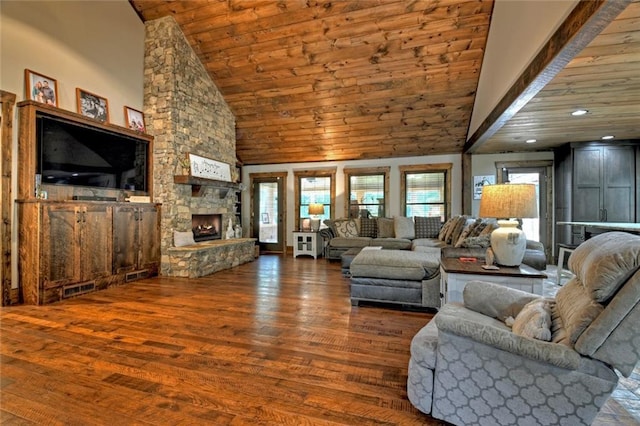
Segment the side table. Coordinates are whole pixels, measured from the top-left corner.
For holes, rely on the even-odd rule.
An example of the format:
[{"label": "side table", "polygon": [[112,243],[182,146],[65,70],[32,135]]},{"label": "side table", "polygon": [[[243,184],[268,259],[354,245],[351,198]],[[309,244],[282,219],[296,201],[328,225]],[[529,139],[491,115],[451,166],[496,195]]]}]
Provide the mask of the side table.
[{"label": "side table", "polygon": [[487,281],[508,287],[536,294],[542,295],[543,289],[543,281],[546,276],[545,274],[527,265],[522,264],[518,267],[511,267],[499,266],[499,270],[486,270],[481,267],[484,263],[481,259],[474,262],[463,262],[456,258],[440,258],[440,271],[441,277],[440,290],[443,304],[450,302],[463,302],[463,298],[462,293],[467,282],[475,280]]},{"label": "side table", "polygon": [[322,248],[323,240],[318,232],[294,231],[293,234],[294,239],[293,244],[293,254],[294,258],[300,255],[311,255],[315,259],[322,254]]}]

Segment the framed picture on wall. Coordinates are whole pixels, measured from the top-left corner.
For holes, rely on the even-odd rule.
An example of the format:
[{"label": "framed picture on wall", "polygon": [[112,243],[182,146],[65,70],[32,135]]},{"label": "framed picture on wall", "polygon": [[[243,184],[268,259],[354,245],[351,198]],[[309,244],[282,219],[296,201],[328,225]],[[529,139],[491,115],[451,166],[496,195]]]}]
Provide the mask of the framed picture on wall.
[{"label": "framed picture on wall", "polygon": [[482,190],[485,185],[491,185],[495,184],[495,176],[487,175],[483,176],[474,176],[474,180],[473,199],[477,200],[481,199],[482,195]]},{"label": "framed picture on wall", "polygon": [[28,69],[25,69],[25,85],[26,99],[31,100],[58,107],[58,95],[57,80],[39,73],[37,73]]},{"label": "framed picture on wall", "polygon": [[144,116],[143,112],[137,110],[124,105],[125,123],[129,129],[142,132],[146,131],[145,127]]},{"label": "framed picture on wall", "polygon": [[81,115],[95,119],[104,123],[108,123],[109,121],[108,103],[107,99],[82,89],[76,87],[77,107],[78,111]]}]

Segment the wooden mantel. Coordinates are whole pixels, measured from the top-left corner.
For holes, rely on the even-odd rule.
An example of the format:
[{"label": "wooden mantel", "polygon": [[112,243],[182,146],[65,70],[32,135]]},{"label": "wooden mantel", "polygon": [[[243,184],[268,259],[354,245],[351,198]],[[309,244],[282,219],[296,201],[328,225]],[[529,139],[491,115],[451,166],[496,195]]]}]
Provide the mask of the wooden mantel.
[{"label": "wooden mantel", "polygon": [[218,180],[196,177],[189,175],[174,175],[174,183],[179,184],[192,185],[192,196],[202,196],[205,187],[213,187],[220,190],[220,198],[224,198],[228,195],[229,191],[241,191],[240,183],[230,182]]}]

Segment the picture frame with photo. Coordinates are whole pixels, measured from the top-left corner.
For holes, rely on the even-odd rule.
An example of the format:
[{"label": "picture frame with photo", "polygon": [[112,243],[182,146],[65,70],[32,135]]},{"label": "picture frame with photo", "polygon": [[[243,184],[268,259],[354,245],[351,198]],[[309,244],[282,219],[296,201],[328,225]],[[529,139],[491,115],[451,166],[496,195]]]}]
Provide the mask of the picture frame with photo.
[{"label": "picture frame with photo", "polygon": [[142,132],[144,133],[146,131],[146,127],[144,119],[144,114],[143,112],[127,106],[124,106],[124,111],[126,127],[132,130]]},{"label": "picture frame with photo", "polygon": [[57,80],[43,74],[27,69],[25,69],[25,92],[27,100],[32,100],[53,106],[58,107],[58,91]]},{"label": "picture frame with photo", "polygon": [[84,116],[95,119],[104,123],[108,123],[109,119],[108,100],[105,98],[80,88],[76,88],[77,106],[78,113]]},{"label": "picture frame with photo", "polygon": [[311,218],[307,217],[303,217],[301,218],[300,219],[300,231],[305,232],[310,232],[312,227],[311,226]]}]

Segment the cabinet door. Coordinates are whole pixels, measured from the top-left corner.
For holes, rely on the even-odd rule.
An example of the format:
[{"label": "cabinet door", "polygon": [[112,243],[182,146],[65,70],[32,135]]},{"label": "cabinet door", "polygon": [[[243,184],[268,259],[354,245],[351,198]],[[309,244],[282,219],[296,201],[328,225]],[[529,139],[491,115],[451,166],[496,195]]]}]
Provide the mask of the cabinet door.
[{"label": "cabinet door", "polygon": [[137,247],[136,242],[137,220],[137,209],[133,206],[115,206],[113,213],[113,268],[114,274],[123,273],[137,269]]},{"label": "cabinet door", "polygon": [[43,283],[45,287],[52,287],[81,281],[80,254],[80,230],[82,217],[79,213],[79,208],[75,206],[55,205],[44,205],[43,210],[43,218],[42,237],[44,252],[42,253]]},{"label": "cabinet door", "polygon": [[143,269],[157,267],[160,260],[159,217],[159,209],[155,206],[140,207],[138,217],[139,249],[138,268]]},{"label": "cabinet door", "polygon": [[603,210],[604,208],[603,220],[609,222],[635,222],[635,156],[634,147],[630,146],[621,146],[617,147],[605,147],[604,156],[603,193]]},{"label": "cabinet door", "polygon": [[82,207],[81,213],[82,219],[80,253],[81,278],[83,281],[90,280],[111,275],[112,265],[112,209],[110,206],[98,205],[88,205]]},{"label": "cabinet door", "polygon": [[590,222],[602,220],[601,213],[602,205],[603,147],[587,147],[583,148],[576,148],[574,151],[573,180],[573,220]]}]

